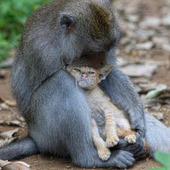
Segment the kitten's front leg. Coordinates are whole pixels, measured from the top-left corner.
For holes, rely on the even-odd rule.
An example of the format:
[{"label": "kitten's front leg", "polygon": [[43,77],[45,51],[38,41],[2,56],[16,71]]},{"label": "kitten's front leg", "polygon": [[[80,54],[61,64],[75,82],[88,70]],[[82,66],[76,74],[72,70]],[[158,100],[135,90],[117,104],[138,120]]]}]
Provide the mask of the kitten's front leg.
[{"label": "kitten's front leg", "polygon": [[100,159],[104,161],[108,160],[110,157],[111,153],[109,149],[107,147],[105,141],[101,138],[99,134],[97,125],[94,119],[91,120],[92,128],[92,136],[95,147],[96,146],[98,153]]},{"label": "kitten's front leg", "polygon": [[116,124],[114,112],[115,111],[111,105],[105,106],[107,105],[101,105],[101,108],[105,115],[106,124],[105,128],[106,142],[107,147],[112,147],[118,144],[119,140],[118,136],[117,135],[116,128]]}]

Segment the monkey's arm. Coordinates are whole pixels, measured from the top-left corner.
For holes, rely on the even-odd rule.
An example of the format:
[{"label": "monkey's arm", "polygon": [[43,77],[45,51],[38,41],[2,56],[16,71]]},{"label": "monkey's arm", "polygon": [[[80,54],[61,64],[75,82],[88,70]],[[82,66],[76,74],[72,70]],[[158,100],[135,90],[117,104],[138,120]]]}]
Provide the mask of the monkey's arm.
[{"label": "monkey's arm", "polygon": [[126,75],[121,72],[116,64],[115,64],[112,71],[111,72],[106,79],[101,84],[102,89],[103,89],[112,100],[115,103],[125,111],[129,114],[130,124],[131,122],[131,128],[135,130],[139,133],[141,137],[143,137],[145,133],[145,125],[143,108],[142,104],[137,93],[136,93],[132,84]]}]

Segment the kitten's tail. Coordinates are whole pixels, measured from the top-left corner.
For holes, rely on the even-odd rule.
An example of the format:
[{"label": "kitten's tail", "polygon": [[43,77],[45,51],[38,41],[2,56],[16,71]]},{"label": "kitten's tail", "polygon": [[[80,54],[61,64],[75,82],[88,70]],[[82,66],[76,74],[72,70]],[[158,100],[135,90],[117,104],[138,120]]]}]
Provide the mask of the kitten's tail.
[{"label": "kitten's tail", "polygon": [[32,155],[40,153],[39,152],[39,151],[35,143],[30,137],[27,137],[19,141],[13,142],[9,145],[1,148],[0,149],[0,159],[3,160],[12,160],[21,158]]},{"label": "kitten's tail", "polygon": [[152,158],[153,156],[156,151],[160,151],[168,153],[170,153],[170,128],[166,127],[164,124],[159,121],[154,117],[150,115],[147,113],[145,113],[146,128],[146,132],[145,137],[147,143],[149,147],[149,153]]}]

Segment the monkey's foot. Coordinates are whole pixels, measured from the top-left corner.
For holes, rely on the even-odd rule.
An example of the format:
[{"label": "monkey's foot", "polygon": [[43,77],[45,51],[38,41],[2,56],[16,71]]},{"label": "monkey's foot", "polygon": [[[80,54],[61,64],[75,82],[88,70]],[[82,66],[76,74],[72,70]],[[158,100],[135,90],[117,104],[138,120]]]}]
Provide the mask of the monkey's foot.
[{"label": "monkey's foot", "polygon": [[115,136],[111,138],[110,137],[106,139],[106,144],[108,148],[109,146],[109,148],[114,146],[118,144],[119,140],[118,136]]},{"label": "monkey's foot", "polygon": [[136,143],[136,137],[133,133],[133,135],[124,136],[126,137],[124,138],[127,142],[132,144]]},{"label": "monkey's foot", "polygon": [[106,147],[106,148],[99,150],[98,151],[99,158],[104,161],[107,161],[110,157],[111,153],[109,149]]}]

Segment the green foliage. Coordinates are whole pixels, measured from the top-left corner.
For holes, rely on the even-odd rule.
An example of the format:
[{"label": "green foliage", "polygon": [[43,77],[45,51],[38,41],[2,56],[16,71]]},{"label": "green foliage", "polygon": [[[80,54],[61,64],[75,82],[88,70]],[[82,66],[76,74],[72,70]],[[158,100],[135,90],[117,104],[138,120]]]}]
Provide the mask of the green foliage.
[{"label": "green foliage", "polygon": [[156,152],[154,156],[155,160],[162,164],[163,167],[159,168],[152,168],[148,170],[170,170],[170,154],[165,153],[161,152]]},{"label": "green foliage", "polygon": [[10,55],[9,54],[10,49],[15,48],[17,45],[18,40],[21,34],[23,29],[23,25],[25,22],[28,16],[36,9],[44,3],[50,1],[48,0],[0,0],[0,61],[1,61]]}]

